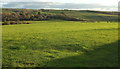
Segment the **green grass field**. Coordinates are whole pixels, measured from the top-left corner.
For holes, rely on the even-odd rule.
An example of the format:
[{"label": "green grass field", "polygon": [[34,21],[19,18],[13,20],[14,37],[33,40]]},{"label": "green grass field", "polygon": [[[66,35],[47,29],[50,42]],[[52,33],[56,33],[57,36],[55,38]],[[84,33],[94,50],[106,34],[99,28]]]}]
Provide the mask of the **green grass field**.
[{"label": "green grass field", "polygon": [[117,67],[118,57],[118,23],[116,22],[108,23],[104,22],[98,23],[85,23],[69,21],[29,21],[33,24],[9,25],[2,26],[2,40],[3,46],[2,50],[3,56],[2,61],[3,59],[3,67]]}]

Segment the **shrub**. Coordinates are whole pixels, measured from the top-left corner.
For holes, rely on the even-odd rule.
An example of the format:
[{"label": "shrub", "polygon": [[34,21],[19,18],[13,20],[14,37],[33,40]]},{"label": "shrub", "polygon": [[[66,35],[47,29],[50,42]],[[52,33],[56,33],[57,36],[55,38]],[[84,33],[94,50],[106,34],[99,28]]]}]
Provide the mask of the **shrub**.
[{"label": "shrub", "polygon": [[27,22],[26,24],[32,24],[28,22]]},{"label": "shrub", "polygon": [[8,22],[4,22],[4,25],[10,25],[10,23]]},{"label": "shrub", "polygon": [[4,23],[1,24],[4,25]]},{"label": "shrub", "polygon": [[20,24],[20,21],[15,22],[18,24]]},{"label": "shrub", "polygon": [[8,25],[12,24],[10,25],[15,24],[32,24],[28,22],[24,22],[16,21],[18,22],[14,21],[9,22],[5,21],[5,22],[1,24],[3,25]]},{"label": "shrub", "polygon": [[21,21],[19,24],[23,24]]},{"label": "shrub", "polygon": [[11,24],[17,24],[17,22],[16,21],[12,21],[12,22],[9,23]]},{"label": "shrub", "polygon": [[26,22],[23,22],[23,24],[26,24]]}]

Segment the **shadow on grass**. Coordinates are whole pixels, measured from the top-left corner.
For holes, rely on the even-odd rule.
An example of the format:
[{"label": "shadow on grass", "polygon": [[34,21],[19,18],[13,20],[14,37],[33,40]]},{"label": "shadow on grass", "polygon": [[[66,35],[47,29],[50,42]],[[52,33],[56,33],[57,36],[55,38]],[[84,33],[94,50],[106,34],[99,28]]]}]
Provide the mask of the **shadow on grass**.
[{"label": "shadow on grass", "polygon": [[120,28],[113,28],[109,29],[92,29],[95,30],[102,30],[100,31],[105,30],[120,30]]},{"label": "shadow on grass", "polygon": [[53,60],[49,62],[44,66],[47,67],[118,67],[118,44],[120,40],[109,44],[106,44],[102,46],[99,46],[101,47],[92,51],[86,52],[84,54],[76,56],[69,57],[58,59]]}]

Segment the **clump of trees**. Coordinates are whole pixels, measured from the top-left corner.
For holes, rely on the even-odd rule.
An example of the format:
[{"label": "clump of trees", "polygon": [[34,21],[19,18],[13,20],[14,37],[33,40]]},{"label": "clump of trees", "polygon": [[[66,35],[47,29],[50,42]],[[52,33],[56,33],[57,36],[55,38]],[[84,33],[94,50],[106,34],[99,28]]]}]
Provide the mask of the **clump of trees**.
[{"label": "clump of trees", "polygon": [[[92,22],[99,21],[97,22],[102,21],[107,21],[108,23],[114,21],[119,21],[118,17],[116,16],[117,17],[111,16],[100,16],[102,15],[95,16],[91,16],[94,17],[89,20],[88,18],[87,20],[71,16],[68,14],[64,12],[67,11],[71,11],[72,13],[72,10],[66,10],[68,9],[63,10],[62,9],[60,13],[50,13],[53,12],[59,12],[59,10],[51,10],[41,9],[37,10],[33,9],[35,10],[31,9],[1,9],[3,10],[2,17],[2,21],[5,22],[6,25],[9,24],[7,25],[12,24],[16,24],[19,23],[17,24],[26,24],[24,23],[20,23],[17,21],[40,21],[53,19],[57,19],[69,21],[79,21],[88,22]],[[101,13],[104,14],[108,14],[115,15],[120,14],[120,13],[116,12],[109,12],[97,11],[93,11],[87,10],[83,12]],[[6,21],[15,21],[11,23],[6,23]],[[17,23],[14,23],[16,22],[17,22]]]},{"label": "clump of trees", "polygon": [[64,13],[59,14],[55,14],[55,15],[47,13],[48,14],[44,14],[42,13],[48,10],[42,10],[44,9],[38,10],[34,10],[20,9],[2,9],[5,11],[9,11],[9,13],[7,12],[3,12],[2,15],[2,21],[40,21],[52,19],[58,19],[70,21],[83,21],[83,19],[73,17],[69,16]]},{"label": "clump of trees", "polygon": [[[41,13],[41,11],[29,10],[28,12],[26,9],[22,9],[23,10],[19,9],[19,10],[15,10],[14,8],[13,10],[9,9],[9,13],[8,12],[4,12],[2,13],[2,21],[30,21],[31,20],[31,21],[41,21],[41,20],[48,20],[48,16],[46,15]],[[6,10],[4,9],[6,11]],[[13,10],[14,10],[14,11]]]},{"label": "clump of trees", "polygon": [[3,25],[8,25],[21,24],[32,24],[30,22],[18,21],[6,21],[1,24]]}]

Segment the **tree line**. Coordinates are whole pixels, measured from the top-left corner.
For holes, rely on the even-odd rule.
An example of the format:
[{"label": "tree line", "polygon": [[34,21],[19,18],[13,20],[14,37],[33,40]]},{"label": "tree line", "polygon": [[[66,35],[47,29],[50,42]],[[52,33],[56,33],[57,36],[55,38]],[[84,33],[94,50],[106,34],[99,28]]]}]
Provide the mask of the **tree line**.
[{"label": "tree line", "polygon": [[[35,10],[21,9],[3,9],[2,18],[3,23],[5,21],[40,21],[44,20],[57,19],[65,20],[70,21],[83,21],[83,19],[72,17],[67,15],[63,13],[64,14],[48,14],[50,13],[43,14],[42,12],[46,10]],[[8,11],[10,12],[5,12]]]}]

